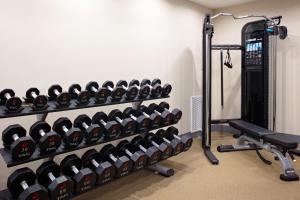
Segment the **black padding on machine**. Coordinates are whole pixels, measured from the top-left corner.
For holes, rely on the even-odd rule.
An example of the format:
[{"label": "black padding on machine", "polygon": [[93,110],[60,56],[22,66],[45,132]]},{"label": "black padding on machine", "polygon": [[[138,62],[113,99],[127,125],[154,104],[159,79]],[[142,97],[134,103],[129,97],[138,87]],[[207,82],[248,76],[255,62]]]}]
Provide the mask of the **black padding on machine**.
[{"label": "black padding on machine", "polygon": [[263,137],[264,141],[272,144],[283,148],[287,150],[294,149],[296,149],[298,145],[298,143],[294,141],[291,140],[287,135],[281,134],[274,134],[272,135],[267,135]]},{"label": "black padding on machine", "polygon": [[250,137],[253,137],[261,139],[262,138],[266,135],[270,135],[275,133],[269,130],[258,126],[248,122],[241,120],[236,120],[234,121],[230,121],[229,124],[231,126],[234,128],[235,128],[246,134]]}]

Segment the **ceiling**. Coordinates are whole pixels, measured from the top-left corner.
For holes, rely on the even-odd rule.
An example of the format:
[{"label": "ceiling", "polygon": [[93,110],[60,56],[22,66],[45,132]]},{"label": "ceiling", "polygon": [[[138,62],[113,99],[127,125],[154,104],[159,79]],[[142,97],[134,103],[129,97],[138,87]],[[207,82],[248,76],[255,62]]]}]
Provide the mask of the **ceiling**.
[{"label": "ceiling", "polygon": [[255,0],[189,0],[211,9],[216,9],[230,6],[242,4],[249,2],[257,1]]}]

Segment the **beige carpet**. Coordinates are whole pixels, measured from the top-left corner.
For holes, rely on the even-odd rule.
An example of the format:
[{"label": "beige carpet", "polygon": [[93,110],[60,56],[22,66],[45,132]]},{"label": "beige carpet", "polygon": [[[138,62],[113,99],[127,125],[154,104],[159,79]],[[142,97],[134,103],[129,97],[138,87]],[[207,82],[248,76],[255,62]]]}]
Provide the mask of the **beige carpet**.
[{"label": "beige carpet", "polygon": [[[279,163],[276,160],[272,166],[266,165],[259,160],[254,152],[249,152],[219,153],[213,148],[220,161],[219,166],[213,166],[206,160],[200,147],[200,140],[196,139],[190,151],[164,162],[164,164],[175,169],[176,173],[172,178],[165,178],[160,176],[146,170],[132,174],[102,187],[80,196],[76,200],[83,199],[96,200],[135,200],[139,199],[148,200],[240,200],[300,200],[300,182],[284,182],[279,179],[280,169]],[[223,137],[217,136],[214,140],[214,147],[218,144],[225,143],[229,144],[235,140],[227,136]],[[294,165],[297,172],[300,174],[300,158],[299,162]]]}]

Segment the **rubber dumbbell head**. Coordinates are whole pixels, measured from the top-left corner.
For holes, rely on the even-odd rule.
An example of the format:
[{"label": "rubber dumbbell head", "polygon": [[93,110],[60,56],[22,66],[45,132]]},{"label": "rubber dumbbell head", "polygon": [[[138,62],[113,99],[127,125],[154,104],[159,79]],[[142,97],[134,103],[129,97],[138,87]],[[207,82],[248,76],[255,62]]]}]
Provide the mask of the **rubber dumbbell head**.
[{"label": "rubber dumbbell head", "polygon": [[107,81],[103,83],[102,87],[107,88],[110,92],[110,96],[111,94],[112,101],[121,101],[123,96],[126,92],[126,90],[122,87],[117,86],[117,87],[114,88],[114,83],[111,81]]},{"label": "rubber dumbbell head", "polygon": [[83,155],[81,159],[84,167],[86,167],[90,168],[94,170],[97,176],[96,183],[97,185],[101,185],[108,182],[112,181],[115,176],[116,171],[114,166],[109,162],[107,161],[103,161],[103,158],[101,154],[99,153],[94,149],[91,149],[86,152]]},{"label": "rubber dumbbell head", "polygon": [[151,144],[161,151],[161,160],[163,160],[167,159],[173,155],[173,149],[171,145],[165,142],[160,138],[156,135],[152,133],[148,133],[145,138],[149,141],[151,142]]},{"label": "rubber dumbbell head", "polygon": [[26,99],[27,101],[32,103],[35,110],[42,110],[47,108],[48,106],[48,100],[47,96],[43,95],[40,95],[40,91],[36,88],[29,88],[26,92]]},{"label": "rubber dumbbell head", "polygon": [[170,134],[171,135],[175,138],[182,141],[183,145],[184,145],[183,150],[184,151],[188,151],[191,147],[193,143],[193,138],[189,135],[185,135],[179,136],[179,132],[178,129],[172,126],[170,127],[166,130],[166,134]]},{"label": "rubber dumbbell head", "polygon": [[160,84],[156,84],[152,86],[151,83],[152,82],[148,79],[143,79],[141,82],[140,86],[141,84],[141,86],[145,85],[149,85],[149,86],[151,90],[150,92],[152,97],[158,97],[160,96],[162,92],[162,88]]},{"label": "rubber dumbbell head", "polygon": [[76,127],[80,129],[85,132],[85,140],[87,144],[94,143],[98,141],[100,139],[104,137],[104,130],[97,124],[92,124],[92,121],[89,116],[88,116],[84,114],[83,115],[79,115],[74,121],[74,127]]},{"label": "rubber dumbbell head", "polygon": [[63,137],[63,139],[66,148],[72,148],[76,147],[81,143],[83,139],[83,135],[82,131],[78,128],[74,128],[72,127],[72,123],[68,118],[64,117],[63,117],[56,120],[53,125],[53,130],[55,131]]},{"label": "rubber dumbbell head", "polygon": [[148,165],[152,165],[158,163],[160,161],[161,157],[161,152],[154,146],[148,142],[142,137],[140,136],[135,136],[131,142],[131,144],[135,145],[137,148],[144,152],[147,157],[148,161]]},{"label": "rubber dumbbell head", "polygon": [[123,113],[119,110],[117,109],[115,109],[111,111],[108,116],[109,121],[113,121],[114,120],[118,122],[121,125],[122,129],[122,135],[131,135],[135,133],[136,131],[136,123],[133,119],[129,117],[125,118],[123,117]]},{"label": "rubber dumbbell head", "polygon": [[140,82],[138,80],[134,79],[129,82],[129,86],[133,86],[137,87],[139,91],[138,94],[141,99],[144,99],[148,97],[150,93],[150,87],[147,85],[140,86]]},{"label": "rubber dumbbell head", "polygon": [[25,160],[31,157],[31,156],[35,150],[36,146],[35,142],[30,137],[26,136],[26,130],[21,126],[17,124],[13,125],[11,125],[6,128],[3,132],[2,134],[2,138],[4,146],[6,149],[10,149],[11,155],[13,160],[18,161]]},{"label": "rubber dumbbell head", "polygon": [[106,139],[110,139],[118,137],[121,133],[121,128],[120,124],[115,121],[109,121],[109,119],[107,115],[103,112],[97,112],[92,118],[92,122],[93,124],[97,124],[101,126],[105,131],[105,135]]},{"label": "rubber dumbbell head", "polygon": [[52,85],[48,90],[48,94],[51,99],[52,100],[56,100],[58,106],[62,107],[66,107],[70,105],[70,102],[71,98],[70,94],[66,92],[62,92],[62,87],[60,85],[54,84],[56,85]]},{"label": "rubber dumbbell head", "polygon": [[157,104],[153,103],[152,103],[148,106],[148,110],[152,113],[155,113],[161,116],[162,120],[162,125],[167,126],[172,124],[173,123],[174,115],[168,111],[164,110],[159,110],[159,106]]},{"label": "rubber dumbbell head", "polygon": [[157,136],[164,140],[164,142],[165,142],[171,145],[173,149],[173,155],[175,156],[181,153],[182,152],[183,152],[184,145],[182,141],[175,138],[171,135],[168,135],[166,131],[162,129],[161,129],[156,132],[156,134]]},{"label": "rubber dumbbell head", "polygon": [[182,117],[182,111],[176,108],[171,111],[169,110],[170,108],[169,104],[166,102],[161,102],[158,106],[158,110],[162,112],[165,111],[171,112],[172,113],[174,117],[173,118],[173,123],[178,123]]},{"label": "rubber dumbbell head", "polygon": [[128,88],[128,84],[127,81],[123,80],[119,80],[116,85],[118,87],[122,87],[126,92],[125,94],[127,99],[130,100],[132,100],[136,98],[138,94],[139,91],[137,87],[135,86],[129,86]]},{"label": "rubber dumbbell head", "polygon": [[125,155],[130,158],[133,162],[133,171],[136,171],[145,168],[145,167],[147,164],[147,158],[144,152],[141,151],[136,148],[134,148],[134,146],[126,140],[123,140],[118,144],[116,148],[119,153]]},{"label": "rubber dumbbell head", "polygon": [[152,113],[146,106],[142,105],[143,106],[140,106],[139,110],[141,113],[142,114],[147,117],[150,118],[151,122],[150,128],[151,127],[153,129],[159,128],[162,124],[162,117],[156,113]]},{"label": "rubber dumbbell head", "polygon": [[110,161],[115,167],[116,169],[116,176],[117,178],[122,177],[129,174],[131,172],[133,164],[131,160],[126,156],[122,156],[118,157],[116,154],[116,150],[114,146],[111,144],[107,144],[101,149],[100,154],[102,154],[106,160]]},{"label": "rubber dumbbell head", "polygon": [[11,89],[5,89],[0,92],[0,96],[1,104],[5,105],[6,108],[8,112],[17,112],[21,111],[22,107],[22,101],[19,97],[15,97],[15,92]]},{"label": "rubber dumbbell head", "polygon": [[148,130],[149,130],[151,123],[151,119],[143,115],[139,115],[138,116],[137,111],[130,107],[127,107],[123,112],[123,116],[125,117],[129,117],[135,121],[136,122],[137,132],[144,132]]},{"label": "rubber dumbbell head", "polygon": [[76,98],[77,104],[80,105],[86,105],[90,102],[89,99],[90,101],[90,96],[89,92],[85,90],[83,91],[81,91],[81,86],[78,84],[72,84],[69,88],[68,92],[69,92],[72,98]]},{"label": "rubber dumbbell head", "polygon": [[80,194],[85,192],[91,189],[95,186],[96,176],[94,172],[91,169],[87,168],[82,168],[82,164],[81,160],[77,155],[73,154],[66,156],[61,162],[60,164],[63,174],[64,174],[72,178],[74,182],[75,186],[74,193],[76,194]]},{"label": "rubber dumbbell head", "polygon": [[65,200],[70,199],[71,195],[72,197],[73,187],[74,185],[72,180],[69,178],[63,175],[61,175],[61,171],[60,166],[55,163],[52,161],[46,161],[48,162],[44,162],[41,166],[40,165],[36,171],[37,178],[39,183],[46,187],[48,190],[50,200],[59,200],[57,199]]},{"label": "rubber dumbbell head", "polygon": [[[161,96],[164,97],[168,96],[171,92],[172,90],[172,86],[169,84],[164,84],[162,88],[162,91]],[[161,80],[157,78],[155,79],[153,79],[151,83],[152,87],[153,86],[157,84],[161,85]]]},{"label": "rubber dumbbell head", "polygon": [[95,103],[104,103],[106,102],[109,95],[110,95],[110,91],[106,88],[100,88],[99,90],[99,84],[97,82],[93,81],[89,82],[86,86],[86,89],[89,93],[95,97]]},{"label": "rubber dumbbell head", "polygon": [[11,174],[8,178],[7,183],[7,187],[10,192],[12,195],[14,197],[21,200],[33,200],[31,199],[38,200],[48,200],[48,191],[42,185],[36,184],[36,176],[34,172],[30,169],[26,167],[24,168],[18,169]]},{"label": "rubber dumbbell head", "polygon": [[51,131],[51,127],[47,122],[41,121],[37,121],[39,122],[36,122],[31,126],[29,134],[35,141],[35,142],[39,144],[39,149],[41,154],[46,154],[51,153],[56,151],[57,149],[61,144],[61,136],[55,132]]}]

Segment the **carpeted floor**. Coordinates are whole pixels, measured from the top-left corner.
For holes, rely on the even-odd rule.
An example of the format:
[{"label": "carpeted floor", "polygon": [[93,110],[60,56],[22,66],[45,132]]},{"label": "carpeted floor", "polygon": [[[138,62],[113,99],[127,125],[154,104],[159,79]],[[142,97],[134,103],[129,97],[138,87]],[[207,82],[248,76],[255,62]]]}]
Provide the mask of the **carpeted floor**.
[{"label": "carpeted floor", "polygon": [[[169,160],[162,162],[167,166],[172,167],[176,170],[176,174],[170,178],[166,178],[148,171],[144,170],[115,181],[102,187],[80,196],[76,200],[84,199],[95,200],[136,200],[140,199],[145,200],[166,200],[170,199],[175,200],[232,200],[300,200],[300,182],[284,182],[279,179],[279,174],[281,169],[278,162],[274,160],[274,164],[270,166],[266,165],[259,160],[254,152],[249,152],[219,153],[215,150],[217,145],[223,143],[231,144],[234,140],[227,135],[214,135],[214,150],[221,163],[217,166],[213,166],[206,160],[200,147],[200,140],[196,139],[191,150]],[[300,175],[300,162],[294,164],[296,170]]]}]

